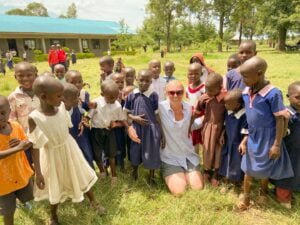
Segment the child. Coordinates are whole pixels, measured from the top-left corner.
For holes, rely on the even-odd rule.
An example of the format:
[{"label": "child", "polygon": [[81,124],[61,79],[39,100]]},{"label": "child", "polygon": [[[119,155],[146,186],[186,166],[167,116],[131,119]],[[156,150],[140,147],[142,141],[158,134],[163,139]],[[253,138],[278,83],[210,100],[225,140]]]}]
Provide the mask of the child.
[{"label": "child", "polygon": [[218,172],[220,164],[221,156],[221,147],[220,140],[223,130],[225,111],[224,99],[225,93],[222,86],[223,80],[221,75],[213,73],[207,77],[205,85],[206,93],[200,97],[195,110],[195,117],[204,113],[204,116],[202,128],[202,136],[204,152],[204,180],[207,182],[209,179],[214,187],[218,186]]},{"label": "child", "polygon": [[30,178],[34,174],[25,156],[24,151],[29,149],[33,146],[27,139],[23,129],[17,122],[8,120],[10,113],[10,106],[7,98],[3,96],[0,96],[0,166],[0,174],[1,172],[0,181],[1,184],[0,189],[0,215],[4,216],[4,225],[14,225],[14,215],[16,207],[16,199],[19,199],[23,204],[33,199],[32,183]]},{"label": "child", "polygon": [[[230,90],[238,88],[242,90],[245,88],[245,83],[244,85],[243,80],[240,73],[239,68],[231,70],[225,75],[224,80],[224,88],[227,88],[225,89]],[[255,42],[251,40],[246,40],[248,41],[244,41],[240,44],[238,52],[238,56],[240,60],[241,64],[242,64],[249,59],[257,54],[256,48],[256,44]]]},{"label": "child", "polygon": [[267,67],[266,61],[256,56],[248,60],[239,68],[244,82],[248,87],[243,91],[243,98],[245,105],[249,134],[245,136],[240,146],[240,150],[243,155],[241,167],[245,174],[244,181],[244,193],[238,205],[239,209],[246,210],[250,205],[250,197],[251,183],[253,178],[261,179],[261,187],[258,202],[262,204],[266,203],[266,198],[268,190],[268,178],[276,180],[292,177],[293,173],[290,160],[283,142],[282,141],[285,123],[284,118],[288,114],[284,106],[281,92],[270,84],[265,78],[265,74]]},{"label": "child", "polygon": [[276,186],[276,193],[277,199],[281,204],[287,208],[291,208],[292,196],[293,191],[300,191],[300,166],[299,162],[300,158],[300,145],[299,141],[300,133],[300,82],[296,81],[289,85],[287,96],[291,105],[287,107],[290,115],[290,119],[288,125],[288,135],[284,139],[291,162],[294,173],[294,176],[290,178],[274,181],[273,182]]},{"label": "child", "polygon": [[[34,95],[32,88],[33,83],[37,76],[35,69],[30,63],[26,62],[21,62],[15,65],[15,79],[18,81],[19,85],[8,97],[11,109],[10,115],[10,119],[19,122],[26,134],[28,131],[28,116],[34,109],[38,109],[40,106],[40,102],[37,96]],[[30,151],[26,151],[26,155],[31,165],[32,161]]]},{"label": "child", "polygon": [[131,86],[127,86],[125,87],[123,92],[124,94],[123,93],[124,97],[124,100],[126,100],[126,99],[130,93],[134,92],[133,91],[136,87],[132,85]]},{"label": "child", "polygon": [[171,61],[166,61],[164,65],[164,69],[165,75],[163,78],[165,79],[167,83],[171,80],[175,80],[176,79],[173,75],[174,71],[175,71],[175,67],[173,62]]},{"label": "child", "polygon": [[105,214],[105,209],[96,203],[91,187],[96,183],[97,177],[95,171],[89,166],[84,157],[76,142],[69,133],[69,129],[72,125],[68,114],[62,101],[63,95],[63,85],[57,80],[48,76],[41,76],[36,79],[33,85],[34,93],[39,97],[41,104],[40,109],[32,112],[29,116],[30,140],[33,144],[33,148],[40,153],[40,157],[33,158],[34,160],[35,170],[37,179],[35,181],[37,188],[34,189],[34,197],[36,201],[48,199],[51,206],[51,219],[50,224],[59,224],[57,212],[58,205],[69,198],[74,202],[81,202],[84,198],[85,193],[89,199],[92,207],[97,210],[99,214]]},{"label": "child", "polygon": [[134,86],[134,84],[136,73],[135,69],[132,67],[127,67],[124,69],[125,79],[125,86]]},{"label": "child", "polygon": [[[138,167],[142,162],[146,169],[150,169],[149,180],[149,184],[155,184],[154,177],[154,170],[159,168],[161,163],[160,158],[160,145],[162,139],[162,145],[164,142],[158,112],[158,103],[159,101],[157,93],[149,89],[153,75],[150,70],[141,70],[138,74],[137,81],[139,88],[134,89],[133,93],[130,93],[126,99],[124,108],[128,113],[128,118],[132,120],[132,125],[135,130],[137,135],[140,140],[138,142],[132,141],[130,147],[130,157],[133,168],[133,177],[136,181],[138,178]],[[161,65],[159,63],[155,65]]]},{"label": "child", "polygon": [[[114,129],[115,131],[116,138],[118,150],[116,158],[116,164],[120,166],[122,172],[126,171],[125,170],[124,160],[126,157],[126,136],[124,127],[118,127]],[[118,100],[122,107],[123,108],[125,102],[124,97],[124,89],[125,77],[123,73],[114,73],[112,76],[112,80],[118,85],[119,91],[119,96]]]},{"label": "child", "polygon": [[91,120],[92,127],[91,132],[92,142],[95,160],[100,171],[100,176],[103,177],[105,176],[104,169],[102,161],[103,161],[102,154],[104,151],[105,156],[109,158],[109,165],[111,169],[111,173],[112,177],[111,184],[114,186],[117,182],[116,170],[115,165],[115,158],[117,153],[118,147],[116,141],[115,128],[127,125],[126,121],[126,115],[123,111],[121,105],[117,100],[119,95],[119,90],[118,86],[114,81],[110,80],[105,80],[101,85],[101,97],[97,98],[94,102],[97,104],[96,109],[90,109],[88,116]]},{"label": "child", "polygon": [[102,72],[100,75],[100,85],[104,80],[109,79],[110,79],[110,76],[113,72],[114,65],[114,61],[112,57],[108,55],[106,56],[101,57],[99,62],[100,68]]},{"label": "child", "polygon": [[161,69],[161,65],[160,61],[156,60],[151,60],[148,65],[151,72],[153,76],[152,78],[151,89],[158,94],[159,98],[159,102],[165,100],[166,98],[165,91],[166,83],[167,83],[164,79],[160,77]]},{"label": "child", "polygon": [[199,63],[201,65],[202,71],[201,82],[205,82],[207,77],[209,74],[214,72],[213,69],[209,68],[205,63],[203,55],[201,53],[197,53],[193,55],[190,60],[190,64],[195,63]]},{"label": "child", "polygon": [[122,61],[122,58],[118,58],[118,59],[114,67],[114,72],[117,73],[122,73],[124,68],[125,68],[125,67]]},{"label": "child", "polygon": [[243,138],[243,136],[247,134],[247,124],[245,112],[242,95],[242,91],[239,89],[235,89],[228,92],[224,98],[225,105],[227,112],[225,116],[225,134],[221,138],[221,144],[223,145],[221,159],[219,174],[225,178],[225,187],[221,192],[227,191],[228,186],[228,182],[234,183],[236,191],[239,186],[240,186],[243,179],[243,173],[241,169],[241,160],[242,156],[239,152],[239,145]]},{"label": "child", "polygon": [[63,100],[66,109],[69,113],[71,117],[71,121],[73,125],[74,126],[69,129],[71,135],[75,139],[83,154],[86,160],[92,168],[94,168],[93,163],[93,155],[90,137],[90,132],[89,125],[84,119],[84,111],[78,106],[79,100],[79,91],[75,85],[69,83],[65,83],[64,85]]},{"label": "child", "polygon": [[91,108],[89,107],[93,107],[91,103],[90,105],[90,97],[89,93],[85,90],[83,89],[84,85],[84,84],[81,73],[79,71],[75,70],[69,70],[65,75],[66,82],[70,83],[76,86],[78,89],[80,93],[79,97],[80,101],[80,107],[87,111]]},{"label": "child", "polygon": [[65,81],[65,66],[61,64],[56,64],[54,67],[54,73],[56,77],[60,82],[64,83]]},{"label": "child", "polygon": [[[202,68],[201,64],[197,63],[193,63],[189,65],[188,70],[188,76],[189,84],[187,88],[186,89],[186,96],[190,105],[192,106],[194,111],[195,106],[201,95],[202,96],[205,92],[205,85],[201,81],[202,72]],[[201,132],[201,128],[196,130],[192,131],[192,136],[193,144],[197,153],[199,152],[199,144],[202,144]],[[202,114],[198,116],[202,116]]]},{"label": "child", "polygon": [[1,57],[0,55],[0,73],[3,73],[4,77],[6,74],[5,63],[4,63],[2,58]]},{"label": "child", "polygon": [[71,61],[73,65],[77,63],[77,58],[76,54],[72,48],[71,57]]},{"label": "child", "polygon": [[239,59],[238,54],[233,54],[228,58],[227,63],[227,71],[229,71],[236,68],[240,66],[241,64],[240,57]]}]

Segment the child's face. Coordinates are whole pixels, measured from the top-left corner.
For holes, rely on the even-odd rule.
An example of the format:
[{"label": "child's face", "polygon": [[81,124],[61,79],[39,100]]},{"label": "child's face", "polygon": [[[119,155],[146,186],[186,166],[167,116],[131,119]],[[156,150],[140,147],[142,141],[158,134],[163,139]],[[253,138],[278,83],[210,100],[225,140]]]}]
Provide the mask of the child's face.
[{"label": "child's face", "polygon": [[256,51],[254,50],[252,45],[249,43],[242,43],[239,48],[238,55],[241,61],[241,63],[243,63],[247,60],[256,55]]},{"label": "child's face", "polygon": [[79,91],[77,95],[64,96],[63,99],[63,101],[67,110],[69,110],[74,107],[77,106],[78,106],[79,100]]},{"label": "child's face", "polygon": [[173,74],[175,70],[175,69],[174,65],[170,64],[172,65],[165,65],[164,67],[164,71],[166,76],[171,77]]},{"label": "child's face", "polygon": [[300,87],[298,87],[292,92],[294,93],[289,94],[288,99],[290,103],[291,106],[295,109],[296,109],[297,112],[300,112]]},{"label": "child's face", "polygon": [[32,86],[35,79],[36,79],[36,75],[34,71],[30,68],[20,68],[15,71],[15,77],[18,82],[24,91],[25,90],[32,90]]},{"label": "child's face", "polygon": [[198,69],[189,68],[188,71],[188,77],[189,83],[199,83],[200,79],[200,78],[202,75],[202,71]]},{"label": "child's face", "polygon": [[229,58],[227,62],[227,71],[229,71],[236,68],[240,66],[240,62],[237,60],[233,58]]},{"label": "child's face", "polygon": [[114,80],[117,85],[118,85],[119,89],[119,90],[123,90],[124,88],[124,83],[125,79],[124,76],[117,76]]},{"label": "child's face", "polygon": [[148,90],[152,82],[152,78],[150,74],[139,74],[137,78],[137,82],[139,87],[139,90],[142,92],[144,92]]},{"label": "child's face", "polygon": [[83,80],[81,75],[79,74],[73,74],[68,78],[67,82],[72,84],[76,86],[77,87],[79,91],[83,88]]},{"label": "child's face", "polygon": [[62,80],[64,78],[65,74],[65,69],[62,67],[58,67],[60,68],[56,68],[54,72],[56,77],[60,80]]},{"label": "child's face", "polygon": [[235,112],[241,108],[241,104],[239,100],[238,99],[230,98],[226,98],[225,96],[224,100],[225,104],[225,108],[229,111],[231,111]]},{"label": "child's face", "polygon": [[113,93],[115,92],[103,92],[103,96],[105,100],[106,103],[109,104],[114,104],[117,99],[118,99],[119,95],[119,93],[117,92]]},{"label": "child's face", "polygon": [[240,71],[243,81],[247,87],[248,86],[251,87],[255,85],[260,81],[261,77],[255,72],[257,71],[251,70],[245,70],[241,69]]},{"label": "child's face", "polygon": [[161,72],[161,63],[159,62],[154,62],[150,63],[149,69],[152,73],[153,74],[153,78],[155,79],[159,78],[159,76]]},{"label": "child's face", "polygon": [[135,74],[134,71],[125,71],[125,75],[126,85],[133,85],[134,83],[135,78]]},{"label": "child's face", "polygon": [[110,64],[105,62],[101,62],[103,63],[100,63],[100,68],[102,72],[107,74],[107,75],[111,73],[112,73],[113,69],[113,65]]},{"label": "child's face", "polygon": [[218,95],[219,95],[220,92],[222,88],[222,86],[217,85],[213,85],[209,86],[211,85],[206,85],[205,88],[206,92],[209,97],[214,97]]},{"label": "child's face", "polygon": [[55,91],[49,93],[45,93],[44,98],[44,99],[48,105],[50,105],[54,107],[56,107],[60,106],[61,103],[63,99],[63,86],[62,86],[55,88],[57,90],[53,90]]},{"label": "child's face", "polygon": [[10,113],[10,107],[7,100],[6,101],[2,100],[0,100],[0,129],[5,128],[6,124],[7,125]]}]

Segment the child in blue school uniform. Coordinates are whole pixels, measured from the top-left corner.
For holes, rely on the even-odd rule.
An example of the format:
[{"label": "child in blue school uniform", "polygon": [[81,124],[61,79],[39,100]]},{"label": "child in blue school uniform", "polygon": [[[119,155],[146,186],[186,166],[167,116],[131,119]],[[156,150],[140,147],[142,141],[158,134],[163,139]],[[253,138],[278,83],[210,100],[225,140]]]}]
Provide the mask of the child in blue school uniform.
[{"label": "child in blue school uniform", "polygon": [[160,119],[158,113],[158,106],[159,98],[157,93],[149,89],[152,79],[152,72],[149,70],[141,70],[138,74],[137,79],[138,87],[131,93],[127,97],[124,108],[128,113],[128,118],[132,120],[132,125],[139,139],[139,142],[133,141],[130,146],[130,156],[133,169],[132,177],[136,180],[138,179],[138,167],[142,162],[146,169],[149,169],[149,177],[148,181],[151,185],[155,184],[154,175],[154,170],[160,168],[161,163],[160,156],[160,146],[164,147],[164,138],[161,127]]},{"label": "child in blue school uniform", "polygon": [[93,153],[91,143],[90,134],[90,130],[87,123],[84,119],[84,111],[79,105],[78,107],[79,97],[79,91],[75,85],[69,83],[65,83],[64,85],[63,100],[66,110],[69,112],[73,126],[69,129],[70,133],[74,139],[75,139],[81,150],[86,160],[92,168],[94,168],[93,163]]},{"label": "child in blue school uniform", "polygon": [[265,60],[255,56],[248,60],[239,68],[244,82],[247,86],[243,93],[243,98],[245,105],[249,134],[245,136],[240,146],[240,149],[243,155],[241,167],[245,174],[244,181],[244,194],[240,199],[238,206],[239,210],[245,210],[249,208],[250,204],[250,193],[252,179],[256,178],[261,180],[261,187],[258,200],[258,203],[265,204],[267,199],[268,183],[269,179],[277,180],[292,177],[293,172],[290,160],[285,145],[282,141],[284,133],[285,121],[285,117],[288,117],[287,112],[283,103],[282,95],[280,90],[272,86],[265,78],[265,73],[267,68],[267,64]]},{"label": "child in blue school uniform", "polygon": [[272,182],[276,185],[276,195],[277,199],[280,203],[282,205],[287,208],[291,208],[292,198],[292,193],[295,191],[300,191],[300,137],[300,81],[297,81],[289,85],[287,96],[291,105],[287,107],[290,114],[290,118],[288,124],[288,133],[284,140],[285,145],[286,143],[287,150],[289,154],[293,169],[294,173],[293,177]]},{"label": "child in blue school uniform", "polygon": [[238,150],[240,144],[243,138],[248,132],[248,128],[246,118],[245,110],[242,95],[242,91],[239,89],[235,89],[228,92],[224,98],[225,106],[227,112],[225,116],[225,132],[221,139],[221,144],[223,144],[219,174],[225,178],[225,185],[221,192],[227,192],[229,185],[229,183],[233,183],[235,189],[239,188],[243,180],[244,173],[241,169],[241,161],[242,157]]}]

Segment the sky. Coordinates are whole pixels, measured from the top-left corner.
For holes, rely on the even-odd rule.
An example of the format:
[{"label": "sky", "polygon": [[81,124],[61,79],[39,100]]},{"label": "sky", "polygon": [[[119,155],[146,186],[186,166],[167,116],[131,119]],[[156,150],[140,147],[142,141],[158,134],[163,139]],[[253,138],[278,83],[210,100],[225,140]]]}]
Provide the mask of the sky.
[{"label": "sky", "polygon": [[0,13],[2,14],[10,9],[15,8],[20,8],[24,9],[28,3],[33,2],[38,2],[43,4],[48,10],[48,14],[52,17],[57,17],[62,14],[66,14],[68,6],[75,2],[77,9],[77,18],[83,19],[100,20],[106,20],[119,22],[122,19],[124,19],[126,24],[128,24],[131,29],[135,29],[142,26],[143,21],[145,16],[145,6],[149,0],[9,0],[0,0]]}]

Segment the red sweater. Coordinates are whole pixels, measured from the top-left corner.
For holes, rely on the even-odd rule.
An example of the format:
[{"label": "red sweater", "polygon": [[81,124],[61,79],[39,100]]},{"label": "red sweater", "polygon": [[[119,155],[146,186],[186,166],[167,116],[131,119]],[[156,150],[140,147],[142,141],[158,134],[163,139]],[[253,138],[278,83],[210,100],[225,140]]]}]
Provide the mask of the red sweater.
[{"label": "red sweater", "polygon": [[58,52],[58,58],[59,62],[65,62],[66,60],[66,54],[64,50],[60,49],[56,51]]},{"label": "red sweater", "polygon": [[59,63],[58,54],[56,50],[50,50],[48,56],[48,62],[50,66],[54,65]]}]

